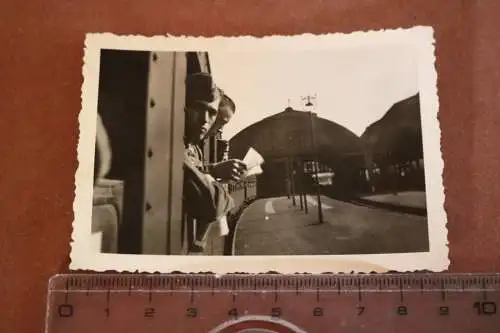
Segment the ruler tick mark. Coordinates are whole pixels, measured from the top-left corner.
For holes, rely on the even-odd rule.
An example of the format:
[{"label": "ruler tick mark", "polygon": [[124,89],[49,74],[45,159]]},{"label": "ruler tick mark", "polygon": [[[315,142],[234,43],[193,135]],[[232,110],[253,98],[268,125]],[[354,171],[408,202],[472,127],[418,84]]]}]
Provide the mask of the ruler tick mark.
[{"label": "ruler tick mark", "polygon": [[148,302],[151,303],[152,299],[152,295],[153,281],[151,280],[149,280],[149,287],[148,298]]},{"label": "ruler tick mark", "polygon": [[320,290],[321,289],[317,288],[316,293],[316,301],[319,302],[320,296]]},{"label": "ruler tick mark", "polygon": [[190,299],[190,303],[193,303],[194,301],[194,287],[195,286],[191,285]]},{"label": "ruler tick mark", "polygon": [[445,284],[443,280],[441,282],[441,297],[442,301],[445,301],[446,299],[446,293]]},{"label": "ruler tick mark", "polygon": [[91,283],[91,279],[88,279],[87,282],[86,286],[86,290],[85,294],[86,296],[90,296]]},{"label": "ruler tick mark", "polygon": [[482,281],[482,283],[481,284],[483,300],[487,300],[487,291],[486,286],[485,279],[483,276]]},{"label": "ruler tick mark", "polygon": [[68,303],[68,299],[69,295],[68,291],[69,287],[69,279],[66,280],[65,289],[65,296],[64,294],[65,304],[67,304]]}]

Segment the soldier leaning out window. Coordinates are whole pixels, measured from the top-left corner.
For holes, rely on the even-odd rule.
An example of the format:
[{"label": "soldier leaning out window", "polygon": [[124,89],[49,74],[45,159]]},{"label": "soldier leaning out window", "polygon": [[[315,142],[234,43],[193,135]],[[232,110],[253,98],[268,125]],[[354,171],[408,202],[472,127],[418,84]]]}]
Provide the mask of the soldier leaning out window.
[{"label": "soldier leaning out window", "polygon": [[223,183],[233,180],[237,180],[247,168],[241,160],[229,160],[206,166],[204,162],[202,150],[203,142],[208,136],[217,131],[216,127],[225,121],[216,123],[220,105],[224,95],[222,91],[216,87],[210,75],[205,73],[197,73],[189,76],[186,82],[186,118],[185,141],[184,176],[184,205],[189,221],[193,220],[193,240],[189,247],[190,252],[202,252],[205,245],[208,228],[211,223],[224,220],[230,210],[234,207],[234,203]]}]

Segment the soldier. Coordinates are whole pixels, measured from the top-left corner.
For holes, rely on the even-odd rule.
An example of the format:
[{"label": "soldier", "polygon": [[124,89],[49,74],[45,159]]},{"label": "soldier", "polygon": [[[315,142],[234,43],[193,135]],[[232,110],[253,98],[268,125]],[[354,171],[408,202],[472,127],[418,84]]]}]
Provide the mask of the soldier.
[{"label": "soldier", "polygon": [[243,164],[235,167],[233,162],[227,161],[223,162],[216,167],[212,166],[209,170],[203,163],[203,155],[201,147],[203,140],[213,126],[216,120],[223,91],[216,87],[211,76],[205,73],[198,73],[188,76],[186,83],[186,116],[185,139],[184,180],[184,205],[188,218],[188,223],[192,223],[194,230],[192,243],[189,248],[189,252],[202,252],[205,244],[206,234],[211,223],[224,218],[234,206],[234,202],[223,185],[214,179],[209,172],[215,173],[215,177],[227,179],[233,175],[237,176],[242,174],[245,168]]},{"label": "soldier", "polygon": [[235,103],[230,97],[223,93],[222,94],[218,109],[218,113],[213,125],[207,133],[206,138],[222,132],[223,127],[231,120],[235,113],[236,109]]},{"label": "soldier", "polygon": [[[239,181],[242,173],[246,170],[246,166],[243,161],[236,159],[230,159],[232,160],[223,159],[225,160],[206,165],[207,171],[218,180],[225,183],[232,181]],[[235,102],[228,96],[222,92],[217,115],[213,124],[207,133],[204,137],[204,140],[221,133],[224,127],[232,118],[236,110]]]}]

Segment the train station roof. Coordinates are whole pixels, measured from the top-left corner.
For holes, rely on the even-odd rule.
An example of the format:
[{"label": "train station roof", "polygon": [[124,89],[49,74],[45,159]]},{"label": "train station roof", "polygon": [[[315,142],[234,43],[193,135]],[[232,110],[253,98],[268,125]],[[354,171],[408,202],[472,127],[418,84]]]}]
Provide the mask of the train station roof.
[{"label": "train station roof", "polygon": [[361,138],[365,143],[367,148],[375,154],[385,154],[389,153],[419,158],[422,153],[422,131],[420,114],[419,93],[394,104],[381,119],[368,126]]},{"label": "train station roof", "polygon": [[240,158],[245,154],[249,147],[253,147],[264,156],[277,157],[304,155],[311,155],[314,151],[313,147],[316,147],[321,155],[329,155],[342,156],[363,154],[363,142],[358,136],[346,128],[332,121],[319,117],[314,113],[287,108],[283,111],[265,118],[247,127],[234,136],[230,141],[230,156]]}]

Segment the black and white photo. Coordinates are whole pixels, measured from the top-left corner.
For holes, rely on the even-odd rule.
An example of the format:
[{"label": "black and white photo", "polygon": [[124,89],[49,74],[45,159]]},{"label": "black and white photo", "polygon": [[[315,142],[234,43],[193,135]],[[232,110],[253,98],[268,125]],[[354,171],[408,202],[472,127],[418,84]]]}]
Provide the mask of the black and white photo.
[{"label": "black and white photo", "polygon": [[88,34],[85,47],[80,128],[71,269],[163,272],[177,271],[190,272],[210,271],[216,273],[277,271],[283,273],[360,272],[423,269],[437,271],[446,269],[449,263],[442,177],[443,161],[441,157],[433,30],[430,26],[343,34],[253,37],[153,37]]}]

